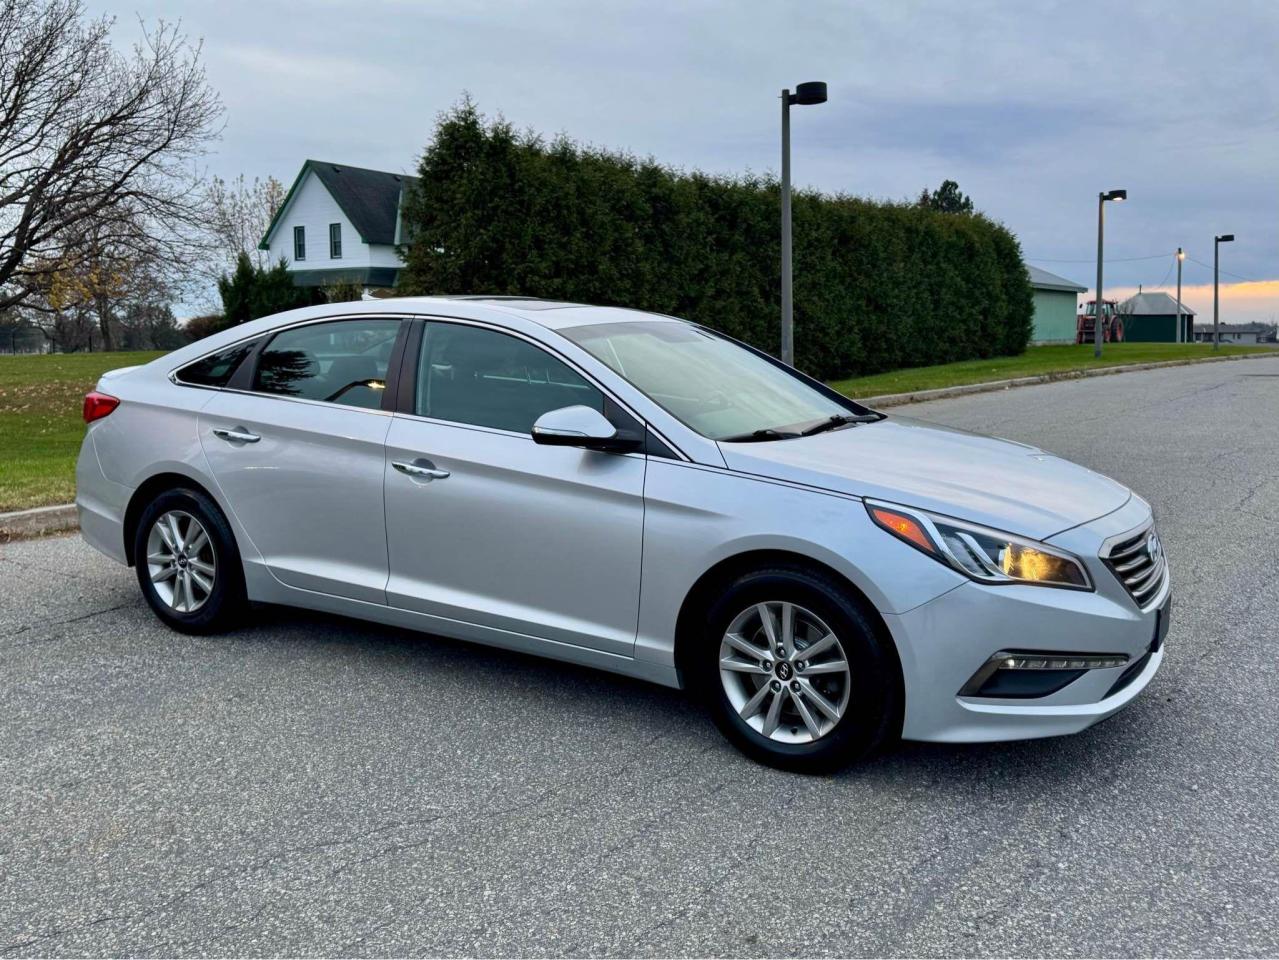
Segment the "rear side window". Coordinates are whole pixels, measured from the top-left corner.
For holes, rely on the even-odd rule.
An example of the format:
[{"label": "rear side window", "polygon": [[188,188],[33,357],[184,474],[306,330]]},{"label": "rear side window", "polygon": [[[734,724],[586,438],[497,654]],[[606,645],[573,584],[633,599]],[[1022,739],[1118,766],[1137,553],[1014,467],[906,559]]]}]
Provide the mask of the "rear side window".
[{"label": "rear side window", "polygon": [[253,340],[240,343],[181,368],[176,375],[180,383],[213,387],[225,387],[240,364],[256,346],[258,340]]},{"label": "rear side window", "polygon": [[274,337],[259,355],[253,391],[373,409],[380,408],[386,384],[389,361],[401,323],[399,319],[362,318],[313,324],[284,331]]},{"label": "rear side window", "polygon": [[513,336],[474,326],[434,322],[428,326],[419,368],[415,413],[435,419],[526,433],[543,413],[568,406],[585,405],[603,412],[603,394],[564,363],[542,349]]}]

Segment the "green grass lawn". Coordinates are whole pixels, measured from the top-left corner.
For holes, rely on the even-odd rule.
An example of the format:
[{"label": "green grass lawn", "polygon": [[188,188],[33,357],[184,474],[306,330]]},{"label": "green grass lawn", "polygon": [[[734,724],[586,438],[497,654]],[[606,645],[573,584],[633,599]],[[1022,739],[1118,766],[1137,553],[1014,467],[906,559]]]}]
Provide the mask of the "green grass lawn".
[{"label": "green grass lawn", "polygon": [[[935,366],[904,369],[875,375],[832,382],[831,386],[850,397],[867,397],[1038,375],[1067,373],[1091,368],[1135,363],[1169,361],[1212,357],[1214,353],[1210,344],[1124,343],[1103,345],[1103,357],[1099,360],[1093,358],[1093,345],[1055,345],[1031,347],[1022,356],[993,358],[988,360],[965,361]],[[1215,355],[1230,355],[1253,352],[1273,352],[1273,348],[1222,345]]]},{"label": "green grass lawn", "polygon": [[85,427],[82,418],[82,399],[102,373],[110,369],[144,363],[160,356],[162,352],[118,352],[62,355],[0,356],[0,512],[70,502],[74,497],[74,470]]}]

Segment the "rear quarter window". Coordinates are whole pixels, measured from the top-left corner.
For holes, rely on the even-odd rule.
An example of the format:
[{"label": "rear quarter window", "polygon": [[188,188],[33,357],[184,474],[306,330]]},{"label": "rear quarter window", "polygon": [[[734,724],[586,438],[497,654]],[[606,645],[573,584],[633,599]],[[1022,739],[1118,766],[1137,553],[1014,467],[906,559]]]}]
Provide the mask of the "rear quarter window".
[{"label": "rear quarter window", "polygon": [[225,387],[239,366],[252,351],[257,343],[257,339],[234,345],[179,369],[176,374],[176,379],[183,384],[213,387]]}]

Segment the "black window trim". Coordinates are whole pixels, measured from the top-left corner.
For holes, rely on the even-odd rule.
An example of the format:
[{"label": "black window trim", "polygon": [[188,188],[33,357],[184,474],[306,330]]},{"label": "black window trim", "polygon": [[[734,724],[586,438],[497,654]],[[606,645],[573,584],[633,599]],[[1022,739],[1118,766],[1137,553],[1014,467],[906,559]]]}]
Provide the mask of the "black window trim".
[{"label": "black window trim", "polygon": [[[265,338],[266,334],[258,334],[251,337],[246,337],[210,351],[171,370],[167,378],[175,385],[196,389],[217,390],[227,389],[240,371],[255,355],[260,347],[260,341]],[[183,371],[205,360],[240,346],[246,343],[252,344],[250,351],[241,359],[229,376],[225,385],[221,386],[195,383],[182,379],[181,375]]]},{"label": "black window trim", "polygon": [[[293,252],[295,261],[306,261],[306,246],[305,225],[295,225],[292,232],[293,240]],[[301,255],[299,255],[299,236],[301,239]]]},{"label": "black window trim", "polygon": [[[398,381],[412,325],[417,318],[401,313],[356,313],[323,316],[295,322],[245,337],[213,349],[174,368],[168,373],[168,379],[175,385],[187,388],[230,392],[269,399],[321,405],[327,408],[340,407],[346,410],[385,415],[393,414],[399,387]],[[383,393],[380,408],[369,408],[259,391],[252,389],[260,356],[265,347],[281,333],[312,325],[350,320],[370,320],[398,320],[400,324],[388,363],[386,388]],[[224,387],[189,383],[180,379],[178,375],[182,369],[243,343],[256,341],[248,355],[242,359]]]},{"label": "black window trim", "polygon": [[416,413],[416,394],[422,342],[428,324],[441,323],[473,326],[514,337],[550,354],[600,392],[605,400],[605,414],[619,430],[628,429],[643,433],[645,445],[634,454],[619,455],[645,455],[691,462],[691,458],[666,437],[654,429],[645,419],[616,397],[595,377],[553,346],[521,332],[502,325],[469,318],[430,315],[415,318],[419,325],[411,346],[405,349],[398,377],[395,415],[423,422],[522,438],[534,442],[528,433],[477,424],[471,424],[423,416]]},{"label": "black window trim", "polygon": [[[417,376],[422,340],[427,324],[433,322],[472,325],[515,337],[551,354],[601,392],[614,410],[633,420],[636,429],[643,429],[646,440],[640,454],[694,464],[693,459],[614,394],[592,374],[552,345],[505,326],[471,318],[372,312],[330,315],[302,320],[251,335],[215,348],[172,369],[167,376],[173,384],[187,388],[233,392],[257,397],[332,407],[341,406],[347,410],[378,414],[390,414],[424,422],[533,439],[528,434],[419,416],[414,412]],[[260,353],[278,334],[301,327],[323,323],[357,319],[400,320],[401,326],[388,363],[387,384],[379,410],[256,391],[252,389]],[[176,376],[181,369],[242,343],[257,340],[250,352],[240,363],[224,387],[185,383]]]},{"label": "black window trim", "polygon": [[[300,322],[268,331],[246,360],[239,366],[227,388],[254,396],[321,405],[327,408],[335,407],[372,413],[389,414],[394,411],[394,398],[398,391],[398,377],[401,371],[403,352],[411,318],[400,314],[357,313],[348,315],[329,316]],[[261,354],[280,334],[308,326],[359,320],[399,321],[399,325],[388,361],[386,385],[378,408],[360,407],[327,400],[318,400],[258,390],[254,388]]]},{"label": "black window trim", "polygon": [[329,224],[329,259],[342,259],[342,247],[341,222],[334,222]]}]

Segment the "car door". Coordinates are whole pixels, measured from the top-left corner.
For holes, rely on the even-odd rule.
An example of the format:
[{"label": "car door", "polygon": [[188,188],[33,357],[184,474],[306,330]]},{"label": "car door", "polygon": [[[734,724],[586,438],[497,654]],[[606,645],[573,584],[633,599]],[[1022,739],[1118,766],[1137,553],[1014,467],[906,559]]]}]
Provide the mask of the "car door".
[{"label": "car door", "polygon": [[435,616],[628,656],[632,655],[637,624],[643,527],[644,455],[608,453],[536,444],[529,433],[535,419],[550,410],[582,403],[621,416],[593,383],[545,348],[514,334],[481,325],[433,320],[425,324],[420,346],[411,343],[403,367],[413,378],[410,407],[394,416],[387,439],[386,500],[389,561],[388,603]]},{"label": "car door", "polygon": [[211,471],[234,515],[273,575],[288,586],[382,604],[388,571],[383,496],[384,446],[392,411],[382,409],[391,362],[404,321],[383,316],[321,321],[288,328],[268,339],[235,379],[244,388],[220,391],[201,412],[199,434]]}]

